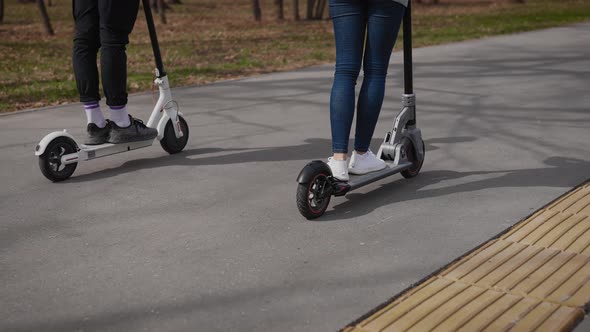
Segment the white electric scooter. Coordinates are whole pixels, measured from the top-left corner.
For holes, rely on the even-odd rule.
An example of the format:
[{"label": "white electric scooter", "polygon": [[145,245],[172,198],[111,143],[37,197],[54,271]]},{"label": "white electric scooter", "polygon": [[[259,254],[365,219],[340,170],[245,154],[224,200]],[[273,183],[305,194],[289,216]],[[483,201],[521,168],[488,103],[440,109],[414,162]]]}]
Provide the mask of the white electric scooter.
[{"label": "white electric scooter", "polygon": [[44,137],[36,147],[35,155],[39,157],[39,164],[42,174],[51,181],[56,182],[68,179],[74,172],[79,161],[87,161],[106,156],[151,146],[155,139],[159,140],[162,147],[165,151],[171,154],[177,153],[183,150],[187,143],[189,135],[189,129],[187,124],[178,108],[178,104],[173,100],[167,76],[164,70],[153,18],[148,0],[142,0],[156,64],[154,84],[159,88],[159,98],[146,125],[159,131],[156,138],[148,140],[117,144],[106,143],[99,145],[87,145],[77,143],[73,136],[65,130],[50,133]]}]

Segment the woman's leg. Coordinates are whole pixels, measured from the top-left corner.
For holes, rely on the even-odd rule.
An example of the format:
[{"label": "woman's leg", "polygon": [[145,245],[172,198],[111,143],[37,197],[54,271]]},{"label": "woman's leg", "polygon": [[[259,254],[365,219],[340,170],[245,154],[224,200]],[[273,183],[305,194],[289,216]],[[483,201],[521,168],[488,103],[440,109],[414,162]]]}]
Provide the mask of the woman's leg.
[{"label": "woman's leg", "polygon": [[357,105],[357,118],[355,140],[355,151],[362,153],[366,152],[369,148],[382,105],[384,97],[386,75],[390,58],[399,30],[404,13],[405,7],[396,2],[389,0],[367,0],[369,6],[368,11],[367,34],[363,67],[364,77]]},{"label": "woman's leg", "polygon": [[330,101],[330,116],[332,135],[332,148],[336,159],[345,159],[348,151],[348,144],[351,127],[354,115],[355,99],[355,87],[362,61],[362,54],[365,35],[367,5],[365,0],[330,0],[330,13],[333,21],[336,49],[336,66]]}]

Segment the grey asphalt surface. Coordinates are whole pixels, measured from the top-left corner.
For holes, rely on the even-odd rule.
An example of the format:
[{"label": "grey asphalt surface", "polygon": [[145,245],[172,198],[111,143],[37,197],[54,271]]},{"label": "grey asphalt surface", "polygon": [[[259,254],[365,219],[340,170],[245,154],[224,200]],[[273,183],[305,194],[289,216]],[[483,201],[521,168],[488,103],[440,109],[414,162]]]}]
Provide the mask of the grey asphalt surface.
[{"label": "grey asphalt surface", "polygon": [[[397,175],[333,200],[323,219],[304,221],[295,206],[296,175],[309,160],[329,157],[330,145],[328,108],[333,64],[287,73],[278,73],[198,87],[180,88],[173,91],[191,128],[190,141],[185,152],[170,157],[158,146],[80,164],[71,180],[53,185],[39,173],[34,147],[46,133],[67,128],[79,138],[85,118],[79,104],[0,117],[0,331],[335,331],[415,282],[498,233],[590,177],[590,23],[414,50],[418,119],[427,147],[426,161],[419,177],[408,181]],[[402,77],[401,52],[393,56],[386,100],[373,145],[375,151],[399,109]],[[130,113],[147,119],[153,96],[144,93],[130,97]]]}]

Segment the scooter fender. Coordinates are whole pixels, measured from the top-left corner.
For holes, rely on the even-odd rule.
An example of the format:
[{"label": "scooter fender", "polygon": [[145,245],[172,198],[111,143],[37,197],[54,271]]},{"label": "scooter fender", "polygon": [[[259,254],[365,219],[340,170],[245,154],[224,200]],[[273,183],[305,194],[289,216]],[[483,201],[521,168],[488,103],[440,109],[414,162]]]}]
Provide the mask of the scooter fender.
[{"label": "scooter fender", "polygon": [[[170,116],[165,112],[162,113],[164,113],[160,119],[156,128],[158,132],[157,138],[158,140],[162,140],[165,132],[165,128],[167,124],[168,120],[170,120]],[[183,113],[179,111],[177,115],[181,116],[184,114]]]},{"label": "scooter fender", "polygon": [[305,184],[311,182],[317,173],[322,172],[332,176],[331,168],[324,162],[320,160],[314,160],[306,165],[299,174],[297,178],[297,182],[301,184]]},{"label": "scooter fender", "polygon": [[78,145],[75,140],[74,137],[65,130],[61,131],[59,131],[53,132],[45,136],[39,143],[36,147],[35,150],[35,156],[41,156],[45,151],[45,150],[50,143],[55,139],[59,137],[65,137],[69,138],[76,147],[78,147]]}]

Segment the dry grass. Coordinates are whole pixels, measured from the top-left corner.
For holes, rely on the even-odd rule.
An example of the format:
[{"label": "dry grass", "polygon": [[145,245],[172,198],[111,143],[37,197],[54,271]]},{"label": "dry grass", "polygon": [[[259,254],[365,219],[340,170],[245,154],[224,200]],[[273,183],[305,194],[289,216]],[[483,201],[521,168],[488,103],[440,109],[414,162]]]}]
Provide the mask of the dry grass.
[{"label": "dry grass", "polygon": [[[165,65],[173,86],[200,84],[218,80],[281,70],[289,70],[334,60],[332,29],[330,20],[296,22],[289,18],[281,22],[275,20],[273,0],[263,0],[263,23],[253,22],[249,0],[184,0],[184,5],[175,6],[168,13],[168,25],[157,24]],[[56,35],[51,37],[44,35],[37,9],[34,4],[20,4],[15,0],[8,0],[6,6],[5,23],[0,25],[0,112],[76,101],[77,97],[70,59],[72,46],[73,24],[71,16],[71,1],[55,0],[53,7],[48,8]],[[515,4],[509,1],[443,0],[440,5],[416,5],[414,9],[415,36],[414,45],[420,46],[546,27],[590,19],[590,0],[529,0],[526,5]],[[131,92],[146,90],[151,86],[153,59],[144,18],[141,11],[129,47],[129,86]],[[290,1],[286,1],[285,15],[291,15]],[[302,16],[306,8],[301,8]]]}]

